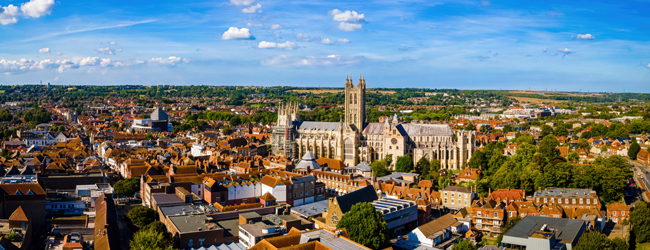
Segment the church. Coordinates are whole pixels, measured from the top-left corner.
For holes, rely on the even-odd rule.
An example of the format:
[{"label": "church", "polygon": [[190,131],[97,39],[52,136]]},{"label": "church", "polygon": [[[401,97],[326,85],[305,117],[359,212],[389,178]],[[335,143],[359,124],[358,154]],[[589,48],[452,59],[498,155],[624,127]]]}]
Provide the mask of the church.
[{"label": "church", "polygon": [[366,107],[365,102],[366,84],[364,78],[360,78],[356,88],[352,79],[348,78],[345,84],[345,118],[339,122],[325,122],[301,121],[299,114],[299,105],[295,104],[283,105],[279,106],[277,123],[272,132],[272,151],[274,155],[290,157],[297,160],[309,150],[316,158],[323,157],[341,160],[348,166],[354,166],[361,162],[370,162],[383,159],[388,155],[392,155],[393,166],[399,156],[411,154],[415,164],[422,156],[429,160],[435,159],[440,160],[443,169],[460,169],[462,165],[467,163],[475,150],[475,135],[473,131],[459,131],[455,133],[449,125],[445,124],[400,123],[395,115],[391,122],[387,118],[385,122],[368,123],[365,119]]}]

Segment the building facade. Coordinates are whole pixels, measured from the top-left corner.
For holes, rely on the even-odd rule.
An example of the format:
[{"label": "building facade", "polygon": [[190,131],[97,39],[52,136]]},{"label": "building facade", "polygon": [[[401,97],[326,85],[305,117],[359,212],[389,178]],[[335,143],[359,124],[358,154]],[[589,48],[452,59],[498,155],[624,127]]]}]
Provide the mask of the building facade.
[{"label": "building facade", "polygon": [[365,102],[366,92],[365,78],[360,78],[356,88],[352,79],[348,78],[345,85],[345,119],[338,122],[323,122],[301,121],[299,114],[299,105],[295,104],[283,105],[278,109],[278,119],[272,133],[272,150],[274,155],[291,157],[295,159],[309,151],[317,158],[326,157],[340,160],[349,167],[354,166],[361,162],[371,162],[392,155],[394,163],[398,157],[412,153],[414,162],[424,157],[430,160],[436,159],[441,161],[442,168],[458,169],[464,164],[468,162],[475,149],[475,135],[473,131],[461,131],[454,133],[448,124],[439,124],[400,123],[395,115],[390,123],[388,118],[383,122],[368,123],[365,116],[366,110]]}]

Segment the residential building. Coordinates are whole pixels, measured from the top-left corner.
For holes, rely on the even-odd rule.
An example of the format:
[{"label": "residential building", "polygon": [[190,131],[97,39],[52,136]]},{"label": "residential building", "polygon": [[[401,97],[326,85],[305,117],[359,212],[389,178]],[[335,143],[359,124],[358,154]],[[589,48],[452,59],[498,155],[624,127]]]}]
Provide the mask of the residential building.
[{"label": "residential building", "polygon": [[623,220],[629,220],[630,214],[630,207],[627,205],[623,203],[615,203],[607,205],[607,218],[608,216],[611,220],[611,221],[618,224],[623,222]]},{"label": "residential building", "polygon": [[473,190],[465,187],[452,186],[448,186],[440,190],[441,194],[442,204],[445,207],[456,211],[464,207],[471,207],[476,194]]},{"label": "residential building", "polygon": [[508,231],[504,235],[501,244],[501,246],[511,249],[544,250],[553,249],[560,249],[569,250],[576,246],[579,239],[586,230],[587,226],[583,220],[579,220],[560,218],[554,218],[534,216],[526,216]]},{"label": "residential building", "polygon": [[415,242],[427,247],[433,247],[437,249],[448,249],[452,244],[457,243],[464,233],[462,230],[462,223],[457,221],[453,216],[454,215],[448,213],[439,218],[438,218],[416,228],[408,234],[408,241]]},{"label": "residential building", "polygon": [[477,229],[489,235],[497,235],[502,233],[502,229],[505,224],[507,218],[505,208],[506,204],[502,202],[498,202],[494,200],[485,200],[482,196],[480,199],[475,201],[472,205],[472,221],[476,228]]}]

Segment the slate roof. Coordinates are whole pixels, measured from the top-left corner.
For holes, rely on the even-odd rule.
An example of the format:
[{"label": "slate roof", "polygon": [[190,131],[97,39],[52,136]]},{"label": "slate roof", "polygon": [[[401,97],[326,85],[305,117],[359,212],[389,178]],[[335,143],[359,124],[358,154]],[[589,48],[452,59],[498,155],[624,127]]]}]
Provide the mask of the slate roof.
[{"label": "slate roof", "polygon": [[339,128],[340,123],[336,122],[323,122],[305,121],[301,121],[296,123],[296,129],[299,130],[311,130],[313,129],[319,131],[317,130],[324,131],[337,131]]},{"label": "slate roof", "polygon": [[378,199],[378,197],[373,186],[367,186],[365,187],[339,197],[335,198],[338,203],[342,213],[348,212],[354,204],[361,202],[372,202]]},{"label": "slate roof", "polygon": [[306,169],[309,167],[311,170],[318,169],[321,167],[313,155],[310,151],[307,151],[303,156],[300,162],[296,165],[296,169]]},{"label": "slate roof", "polygon": [[[454,134],[450,126],[446,124],[412,124],[410,123],[394,124],[395,123],[391,124],[390,123],[391,129],[396,127],[401,134],[405,136],[407,135],[410,136],[451,136]],[[363,132],[364,134],[371,135],[379,135],[383,134],[384,127],[385,123],[368,123]]]}]

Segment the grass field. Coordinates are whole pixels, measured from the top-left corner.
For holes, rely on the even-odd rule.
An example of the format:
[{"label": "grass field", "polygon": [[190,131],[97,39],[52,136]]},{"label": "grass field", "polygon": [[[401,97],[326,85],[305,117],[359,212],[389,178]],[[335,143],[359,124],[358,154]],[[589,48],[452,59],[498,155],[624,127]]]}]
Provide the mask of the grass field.
[{"label": "grass field", "polygon": [[522,103],[530,103],[555,102],[568,102],[565,100],[561,100],[543,99],[536,98],[520,97],[510,96],[509,98],[515,99]]},{"label": "grass field", "polygon": [[601,96],[602,94],[597,93],[579,94],[566,92],[546,91],[532,91],[519,90],[515,91],[509,91],[509,93],[515,93],[534,94],[538,94],[545,95],[549,94],[556,95],[560,94],[561,95],[575,96],[582,97]]},{"label": "grass field", "polygon": [[0,93],[4,94],[5,92],[5,90],[0,90]]},{"label": "grass field", "polygon": [[[311,93],[315,94],[330,93],[340,93],[344,91],[344,89],[294,89],[296,90],[291,90],[289,91],[300,93]],[[395,91],[378,91],[382,94],[387,95],[391,95],[395,93]],[[369,93],[373,93],[376,91],[372,89],[367,89],[368,94]]]}]

